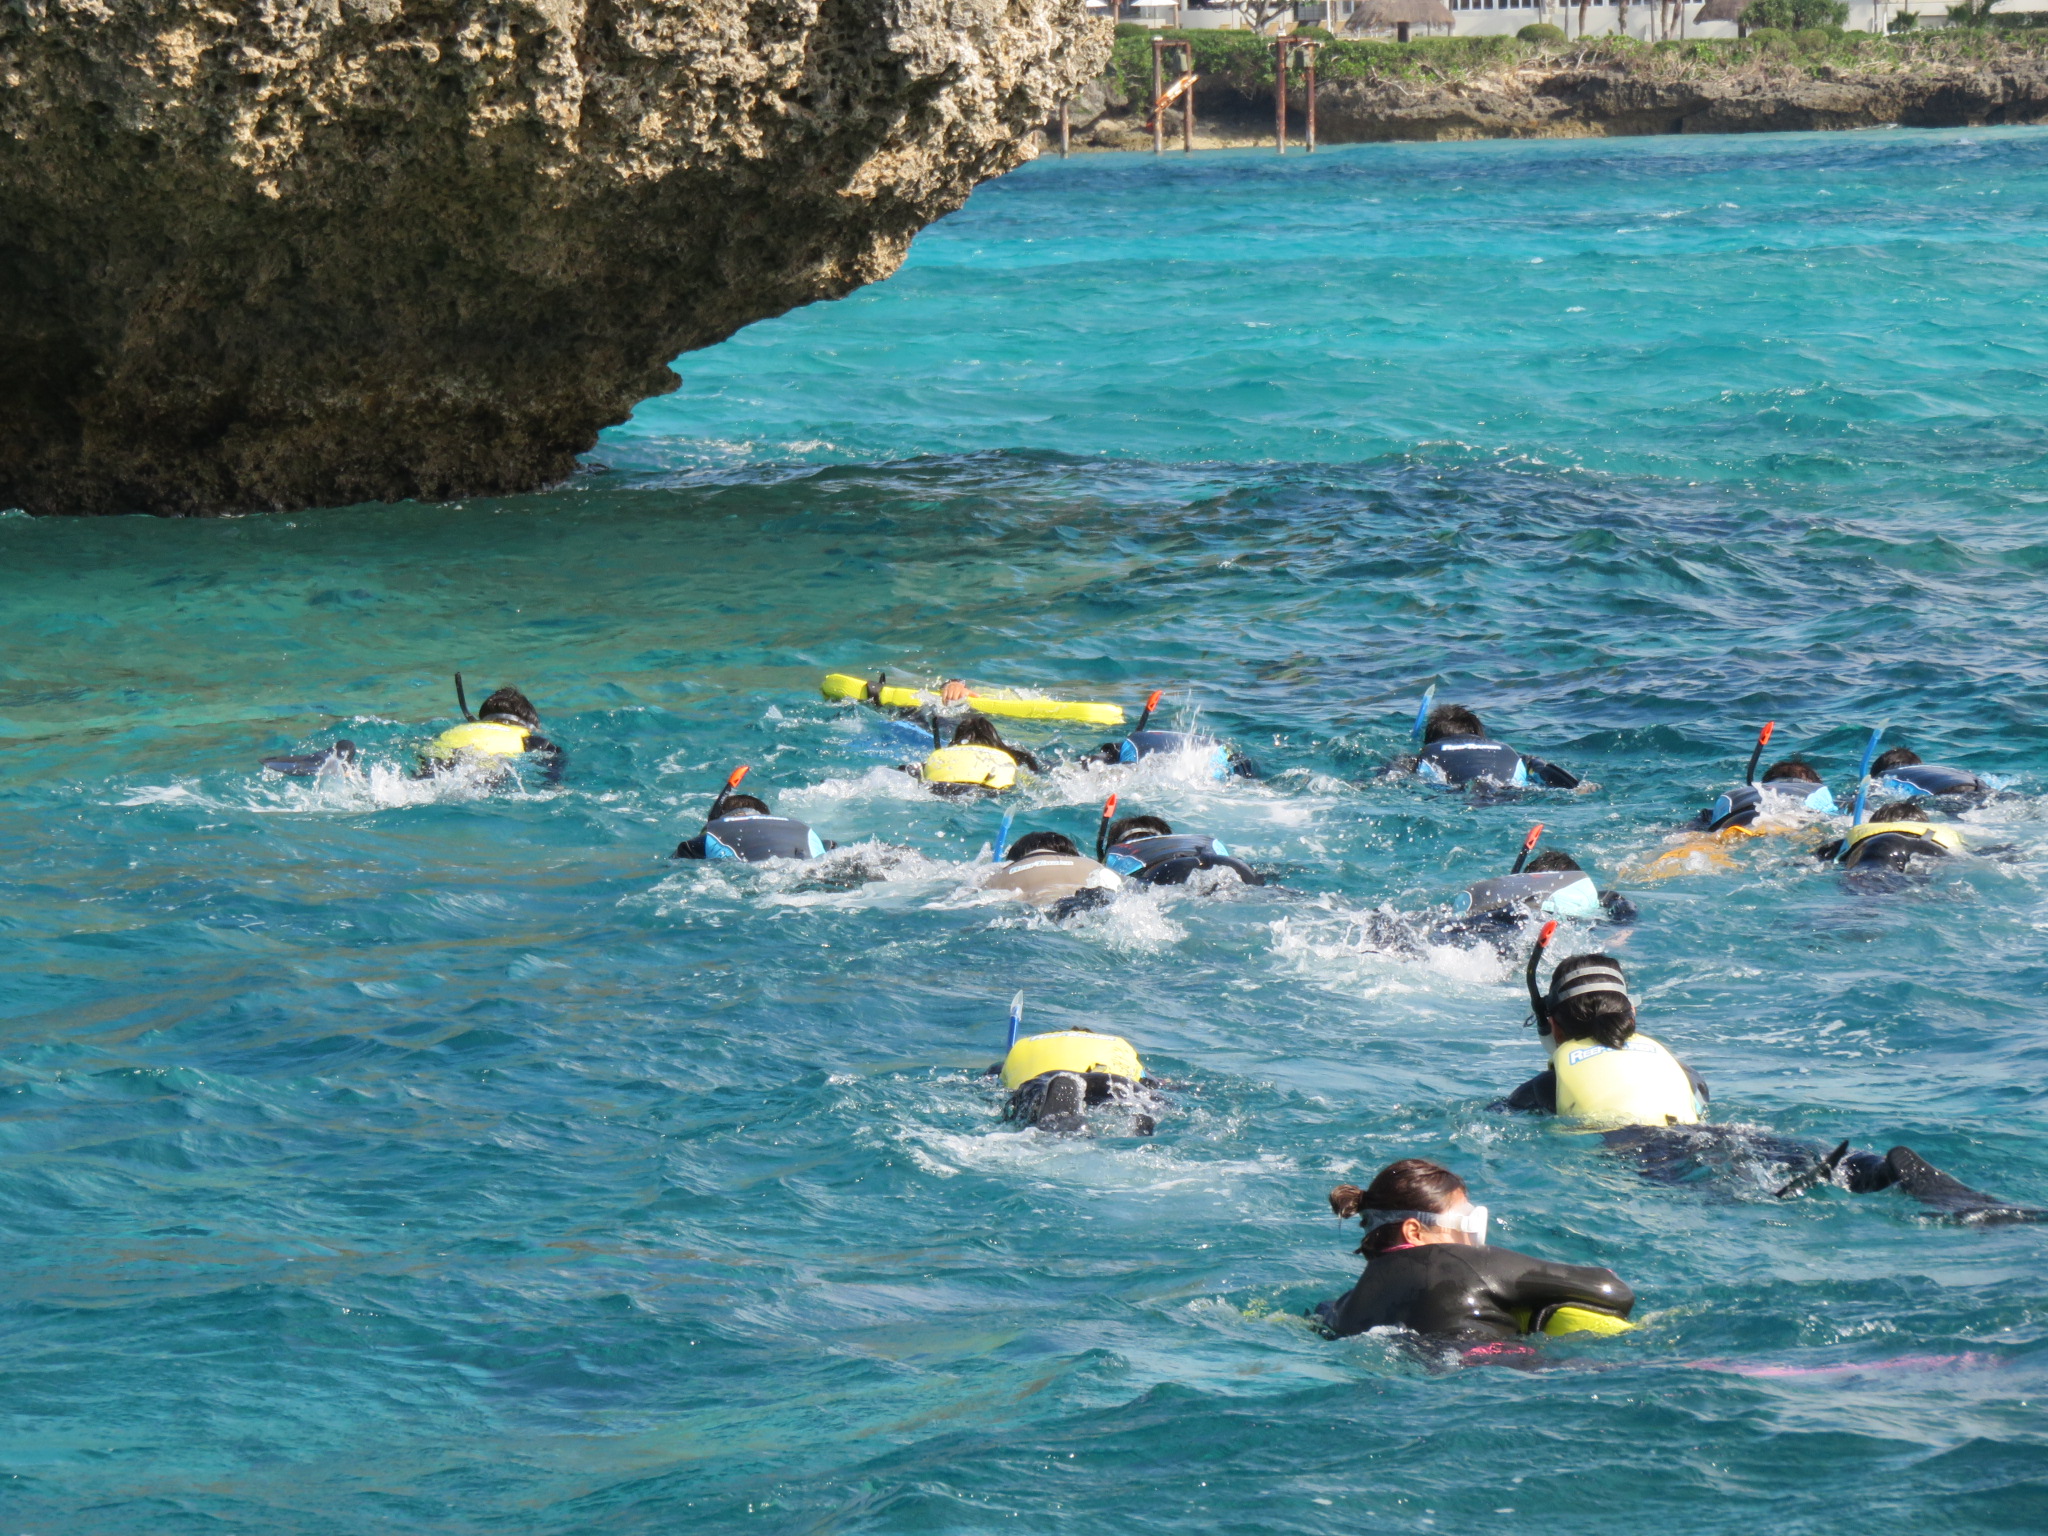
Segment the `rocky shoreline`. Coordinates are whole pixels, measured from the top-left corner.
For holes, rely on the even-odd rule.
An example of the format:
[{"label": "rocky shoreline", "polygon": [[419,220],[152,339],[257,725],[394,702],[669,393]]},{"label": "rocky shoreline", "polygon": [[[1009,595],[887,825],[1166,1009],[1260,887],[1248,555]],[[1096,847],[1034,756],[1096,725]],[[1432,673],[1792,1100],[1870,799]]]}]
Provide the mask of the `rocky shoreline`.
[{"label": "rocky shoreline", "polygon": [[[1690,58],[1648,47],[1528,51],[1529,57],[1460,71],[1380,72],[1322,80],[1318,94],[1318,132],[1322,143],[1834,130],[1886,127],[1957,127],[2048,122],[2048,56],[2029,47],[1988,50],[1989,58],[1906,49],[1879,60],[1811,59],[1726,45],[1722,60],[1696,46]],[[1205,77],[1198,87],[1198,143],[1202,148],[1272,143],[1272,86]],[[1113,77],[1093,81],[1069,111],[1075,149],[1150,149],[1141,103]],[[1290,93],[1294,133],[1300,133],[1304,97],[1298,85]],[[1167,116],[1169,147],[1177,147],[1180,122],[1171,108]]]}]

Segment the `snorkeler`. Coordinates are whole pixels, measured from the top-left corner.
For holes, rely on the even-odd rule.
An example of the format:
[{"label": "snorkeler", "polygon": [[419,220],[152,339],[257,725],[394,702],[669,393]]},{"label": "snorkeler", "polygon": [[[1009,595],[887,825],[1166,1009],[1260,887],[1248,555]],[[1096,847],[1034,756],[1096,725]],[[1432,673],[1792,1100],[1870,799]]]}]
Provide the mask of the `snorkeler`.
[{"label": "snorkeler", "polygon": [[1996,793],[1999,786],[1984,776],[1971,771],[1938,764],[1927,764],[1908,748],[1896,747],[1886,751],[1872,762],[1871,771],[1883,792],[1908,799],[1920,797],[1953,803],[1956,809],[1978,804]]},{"label": "snorkeler", "polygon": [[1429,708],[1433,687],[1425,696],[1416,724],[1423,747],[1417,757],[1398,759],[1389,765],[1389,772],[1411,771],[1424,781],[1456,787],[1479,786],[1493,788],[1524,787],[1533,781],[1552,788],[1578,789],[1583,780],[1560,767],[1526,755],[1487,736],[1479,716],[1463,706],[1446,704]]},{"label": "snorkeler", "polygon": [[1916,860],[1940,860],[1965,851],[1963,839],[1953,828],[1926,821],[1926,803],[1907,800],[1882,806],[1867,820],[1852,826],[1844,838],[1828,841],[1815,850],[1815,858],[1826,864],[1838,861],[1848,870],[1909,872]]},{"label": "snorkeler", "polygon": [[1028,751],[1005,742],[987,717],[971,711],[955,725],[950,745],[940,746],[940,728],[936,718],[930,722],[934,748],[921,764],[900,765],[903,771],[924,781],[935,793],[946,796],[1001,792],[1016,788],[1019,768],[1035,773],[1044,772],[1039,760]]},{"label": "snorkeler", "polygon": [[1600,890],[1578,862],[1568,854],[1551,847],[1530,858],[1544,828],[1540,822],[1526,836],[1520,854],[1508,874],[1476,882],[1452,900],[1453,920],[1438,926],[1436,931],[1447,936],[1474,934],[1496,939],[1511,938],[1530,917],[1556,917],[1631,923],[1638,914],[1635,905],[1615,890]]},{"label": "snorkeler", "polygon": [[[539,734],[540,721],[534,706],[519,689],[500,687],[483,702],[474,718],[443,732],[421,751],[415,777],[429,777],[472,765],[507,771],[517,760],[526,759],[539,765],[550,782],[558,781],[566,758],[560,748]],[[459,706],[468,717],[460,674],[455,675]]]},{"label": "snorkeler", "polygon": [[1699,1123],[1710,1095],[1705,1081],[1660,1044],[1637,1032],[1636,1012],[1619,962],[1606,955],[1579,955],[1558,962],[1547,997],[1536,986],[1536,967],[1556,928],[1548,924],[1533,949],[1525,977],[1541,1042],[1552,1065],[1491,1108],[1554,1114],[1602,1131],[1606,1145],[1635,1155],[1646,1174],[1675,1184],[1718,1154],[1743,1155],[1797,1174],[1776,1193],[1787,1199],[1829,1182],[1858,1194],[1898,1187],[1940,1215],[1976,1223],[2034,1221],[2048,1215],[1976,1191],[1934,1168],[1910,1148],[1897,1146],[1884,1154],[1851,1150],[1846,1141],[1827,1154],[1813,1144],[1767,1134]]},{"label": "snorkeler", "polygon": [[766,803],[751,795],[734,793],[750,769],[744,765],[733,771],[707,813],[704,831],[679,843],[673,856],[678,859],[737,860],[754,863],[780,858],[817,859],[838,845],[821,838],[806,823],[772,815]]},{"label": "snorkeler", "polygon": [[1019,1038],[1023,995],[1021,991],[1011,1005],[1008,1046],[1002,1062],[988,1069],[1010,1092],[1003,1119],[1053,1134],[1075,1134],[1090,1128],[1085,1111],[1104,1107],[1131,1112],[1134,1134],[1151,1136],[1156,1128],[1156,1117],[1145,1110],[1158,1108],[1158,1101],[1135,1050],[1126,1039],[1076,1026],[1062,1031]]},{"label": "snorkeler", "polygon": [[1147,700],[1136,727],[1122,741],[1105,743],[1082,759],[1112,765],[1133,763],[1150,756],[1206,752],[1211,777],[1221,780],[1233,776],[1249,778],[1261,777],[1257,764],[1215,738],[1193,732],[1149,729],[1149,723],[1164,690],[1154,690]]},{"label": "snorkeler", "polygon": [[1365,1189],[1342,1184],[1329,1191],[1329,1204],[1340,1220],[1357,1214],[1365,1230],[1358,1252],[1368,1259],[1363,1274],[1349,1293],[1318,1305],[1312,1313],[1331,1337],[1344,1337],[1379,1328],[1399,1328],[1464,1347],[1500,1346],[1522,1334],[1625,1331],[1635,1298],[1633,1290],[1608,1268],[1555,1263],[1486,1244],[1488,1211],[1472,1203],[1462,1179],[1439,1164],[1411,1157],[1386,1165]]},{"label": "snorkeler", "polygon": [[1107,867],[1137,884],[1158,886],[1185,885],[1198,871],[1226,869],[1246,886],[1263,886],[1266,879],[1215,838],[1198,834],[1176,834],[1165,819],[1149,815],[1128,816],[1109,823],[1117,797],[1111,796],[1105,811],[1105,826],[1097,852]]},{"label": "snorkeler", "polygon": [[1811,817],[1836,814],[1837,805],[1817,770],[1797,756],[1773,763],[1758,780],[1757,769],[1764,749],[1774,732],[1775,722],[1764,723],[1749,758],[1743,783],[1721,794],[1686,827],[1678,840],[1642,863],[1623,870],[1628,877],[1641,880],[1666,878],[1713,868],[1736,868],[1729,847],[1745,839],[1803,832],[1812,824]]},{"label": "snorkeler", "polygon": [[1008,847],[1006,861],[986,883],[987,888],[1014,893],[1056,921],[1110,902],[1123,887],[1120,876],[1100,862],[1083,857],[1074,842],[1062,833],[1041,831],[1025,834]]}]

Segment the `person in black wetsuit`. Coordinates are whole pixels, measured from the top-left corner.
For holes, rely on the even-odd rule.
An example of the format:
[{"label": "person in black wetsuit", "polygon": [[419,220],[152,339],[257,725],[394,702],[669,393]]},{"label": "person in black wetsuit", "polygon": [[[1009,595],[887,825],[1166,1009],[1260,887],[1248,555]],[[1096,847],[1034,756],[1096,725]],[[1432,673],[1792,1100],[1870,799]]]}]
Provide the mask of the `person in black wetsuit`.
[{"label": "person in black wetsuit", "polygon": [[734,859],[746,862],[762,862],[775,858],[808,859],[820,857],[838,845],[819,837],[806,823],[773,815],[766,803],[751,795],[731,794],[720,797],[702,832],[679,843],[673,857],[679,859]]},{"label": "person in black wetsuit", "polygon": [[1997,793],[1996,784],[1973,771],[1940,764],[1926,764],[1915,752],[1903,747],[1895,747],[1884,752],[1872,763],[1871,772],[1885,791],[1910,798],[1925,797],[1939,803],[1946,809],[1963,809],[1983,802]]},{"label": "person in black wetsuit", "polygon": [[1116,820],[1106,831],[1104,864],[1133,883],[1161,886],[1185,884],[1196,872],[1218,868],[1232,871],[1245,886],[1262,886],[1266,880],[1214,838],[1206,835],[1175,834],[1168,821],[1152,815],[1135,815]]},{"label": "person in black wetsuit", "polygon": [[1473,1205],[1461,1178],[1439,1164],[1411,1157],[1385,1166],[1365,1190],[1343,1184],[1330,1191],[1329,1202],[1340,1219],[1359,1215],[1366,1231],[1359,1250],[1369,1262],[1353,1290],[1317,1307],[1314,1314],[1332,1338],[1384,1327],[1398,1327],[1465,1347],[1495,1345],[1541,1329],[1557,1307],[1571,1306],[1625,1320],[1634,1306],[1634,1291],[1608,1268],[1559,1264],[1484,1244],[1486,1210]]},{"label": "person in black wetsuit", "polygon": [[1514,748],[1488,738],[1479,716],[1462,705],[1437,705],[1427,716],[1423,732],[1423,748],[1418,756],[1401,758],[1389,765],[1389,771],[1409,771],[1426,780],[1459,788],[1474,786],[1498,789],[1536,784],[1554,788],[1579,789],[1583,780],[1559,766],[1521,754]]}]

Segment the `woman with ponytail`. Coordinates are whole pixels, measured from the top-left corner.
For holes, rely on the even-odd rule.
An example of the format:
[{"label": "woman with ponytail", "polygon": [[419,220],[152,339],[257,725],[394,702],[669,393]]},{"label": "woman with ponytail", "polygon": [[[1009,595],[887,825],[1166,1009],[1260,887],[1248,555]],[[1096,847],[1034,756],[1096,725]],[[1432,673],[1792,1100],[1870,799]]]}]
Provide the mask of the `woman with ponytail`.
[{"label": "woman with ponytail", "polygon": [[1358,1250],[1369,1262],[1350,1293],[1319,1305],[1314,1314],[1333,1338],[1380,1328],[1400,1328],[1467,1346],[1501,1343],[1523,1333],[1540,1332],[1560,1308],[1571,1307],[1625,1320],[1633,1306],[1634,1292],[1609,1269],[1557,1264],[1486,1244],[1488,1212],[1472,1203],[1463,1181],[1446,1167],[1412,1157],[1387,1165],[1365,1189],[1341,1184],[1329,1192],[1329,1203],[1341,1220],[1358,1215],[1366,1231]]}]

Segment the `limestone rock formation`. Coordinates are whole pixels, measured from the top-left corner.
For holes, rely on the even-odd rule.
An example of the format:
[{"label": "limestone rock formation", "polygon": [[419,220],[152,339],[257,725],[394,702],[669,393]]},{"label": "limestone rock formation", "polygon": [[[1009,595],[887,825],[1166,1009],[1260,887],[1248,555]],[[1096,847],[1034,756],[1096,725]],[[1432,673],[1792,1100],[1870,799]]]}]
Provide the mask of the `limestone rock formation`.
[{"label": "limestone rock formation", "polygon": [[1027,155],[1027,133],[1104,65],[1109,33],[1073,0],[12,0],[0,13],[0,504],[46,513],[210,512],[518,491],[555,480],[638,400],[676,386],[668,360],[794,306],[839,295],[893,271],[916,231]]},{"label": "limestone rock formation", "polygon": [[1319,95],[1319,129],[1328,142],[1849,129],[1889,125],[1935,127],[2038,122],[2048,118],[2048,63],[2035,56],[1980,66],[1946,63],[1912,70],[1825,68],[1816,75],[1791,63],[1713,77],[1664,76],[1614,59],[1578,66],[1541,62],[1421,89],[1400,80],[1371,78],[1329,81]]}]

